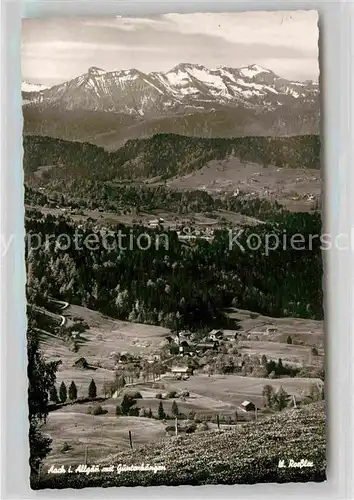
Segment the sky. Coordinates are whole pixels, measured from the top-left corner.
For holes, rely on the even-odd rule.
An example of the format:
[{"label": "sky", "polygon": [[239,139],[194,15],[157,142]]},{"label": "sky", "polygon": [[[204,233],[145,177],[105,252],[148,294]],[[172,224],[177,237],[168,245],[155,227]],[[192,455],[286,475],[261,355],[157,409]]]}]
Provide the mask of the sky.
[{"label": "sky", "polygon": [[89,67],[96,66],[107,71],[135,68],[144,72],[167,71],[180,63],[202,64],[211,70],[219,66],[238,67],[258,64],[285,78],[302,81],[307,79],[317,80],[319,75],[318,56],[318,15],[316,11],[273,12],[168,14],[147,18],[119,17],[93,18],[45,18],[23,19],[22,24],[22,80],[32,83],[38,83],[48,86],[69,80],[87,72]]}]

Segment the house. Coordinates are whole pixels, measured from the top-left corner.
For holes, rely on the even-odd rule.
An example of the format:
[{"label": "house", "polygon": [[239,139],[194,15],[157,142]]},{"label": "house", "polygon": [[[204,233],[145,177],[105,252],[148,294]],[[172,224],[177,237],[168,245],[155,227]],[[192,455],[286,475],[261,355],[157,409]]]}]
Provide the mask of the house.
[{"label": "house", "polygon": [[266,333],[269,334],[273,334],[277,332],[277,328],[275,326],[271,325],[266,328]]},{"label": "house", "polygon": [[238,337],[239,332],[233,331],[229,331],[231,332],[224,333],[224,340],[231,341],[236,341]]},{"label": "house", "polygon": [[81,357],[74,362],[73,366],[79,368],[83,369],[87,369],[89,367],[88,363],[84,357]]},{"label": "house", "polygon": [[131,356],[128,352],[124,351],[125,352],[121,352],[120,359],[119,358],[119,363],[127,363],[131,360]]},{"label": "house", "polygon": [[181,331],[180,333],[180,337],[183,338],[189,339],[191,337],[192,333],[188,331]]},{"label": "house", "polygon": [[164,219],[160,219],[162,218],[159,219],[155,219],[151,220],[148,222],[148,226],[152,228],[156,228],[158,227],[160,223],[164,222]]},{"label": "house", "polygon": [[191,333],[187,332],[178,332],[168,337],[171,338],[173,342],[179,345],[182,345],[182,342],[189,342],[189,339],[191,335]]},{"label": "house", "polygon": [[161,355],[159,354],[151,354],[147,359],[148,363],[152,363],[156,362],[161,361]]},{"label": "house", "polygon": [[172,334],[166,337],[169,342],[170,343],[174,343],[178,345],[180,344],[180,334],[178,333],[172,333]]},{"label": "house", "polygon": [[181,376],[188,375],[186,376],[193,375],[193,368],[186,366],[175,366],[173,367],[172,367],[171,371],[174,376]]},{"label": "house", "polygon": [[192,351],[193,350],[192,345],[189,341],[185,340],[181,340],[179,344],[179,352],[182,354],[188,353]]},{"label": "house", "polygon": [[204,342],[197,344],[196,348],[196,352],[198,353],[207,351],[208,350],[215,350],[217,349],[219,345],[218,341],[208,341]]},{"label": "house", "polygon": [[213,329],[209,334],[210,339],[214,340],[214,341],[218,340],[222,340],[224,335],[223,331],[221,330]]},{"label": "house", "polygon": [[247,400],[243,401],[240,407],[241,407],[242,411],[248,412],[253,411],[257,410],[256,409],[255,405],[251,402]]}]

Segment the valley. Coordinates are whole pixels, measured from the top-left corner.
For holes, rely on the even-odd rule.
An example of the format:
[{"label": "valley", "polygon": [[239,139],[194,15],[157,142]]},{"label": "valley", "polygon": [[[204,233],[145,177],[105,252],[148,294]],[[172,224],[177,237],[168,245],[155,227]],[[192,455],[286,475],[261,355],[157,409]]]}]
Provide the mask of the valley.
[{"label": "valley", "polygon": [[[270,318],[247,311],[239,310],[229,311],[239,322],[237,331],[224,330],[225,339],[232,339],[232,334],[237,333],[237,341],[221,341],[215,352],[209,351],[209,355],[187,357],[171,354],[170,330],[162,327],[118,321],[83,307],[71,306],[65,310],[65,315],[72,324],[78,318],[84,321],[88,329],[75,337],[80,348],[74,353],[64,339],[51,336],[42,338],[42,352],[46,359],[62,361],[57,372],[57,389],[59,394],[61,383],[68,385],[74,380],[77,390],[77,399],[63,406],[53,407],[42,430],[55,444],[45,463],[45,468],[59,463],[76,467],[86,461],[97,463],[120,451],[129,450],[129,430],[133,436],[134,450],[142,448],[150,442],[171,440],[169,426],[174,431],[175,421],[173,404],[178,405],[178,409],[182,436],[188,422],[204,422],[210,433],[239,428],[255,418],[254,413],[242,411],[242,402],[249,399],[257,406],[259,423],[276,411],[265,407],[264,387],[271,385],[275,391],[284,390],[289,396],[291,406],[294,397],[297,405],[310,404],[317,398],[314,388],[323,386],[320,378],[313,378],[312,370],[321,370],[323,362],[323,335],[322,322],[291,318]],[[248,373],[248,375],[212,373],[206,369],[211,361],[219,363],[219,368],[228,362],[227,357],[238,353],[240,369],[246,359],[260,360],[264,355],[269,361],[281,359],[285,365],[307,367],[309,376],[267,378]],[[136,405],[140,408],[139,416],[116,416],[116,408],[122,405],[123,394],[137,394]],[[187,361],[187,365],[193,362],[193,373],[185,377],[177,377],[170,372],[174,366],[184,366]],[[96,397],[87,402],[90,382],[93,378],[97,388]],[[119,372],[126,380],[125,385],[119,389],[117,378]],[[102,415],[91,414],[96,403],[102,407]],[[162,401],[166,416],[162,420],[159,416],[159,405]],[[75,363],[80,359],[85,359],[88,367]],[[267,325],[275,329],[274,333],[267,335]],[[286,342],[289,336],[294,339],[292,345]],[[312,354],[314,346],[317,350],[316,355]],[[221,423],[217,426],[216,415]]]},{"label": "valley", "polygon": [[[205,484],[246,482],[323,480],[325,473],[325,373],[322,251],[319,240],[312,241],[312,235],[321,234],[321,140],[319,134],[319,83],[286,79],[258,64],[233,68],[224,65],[212,70],[200,64],[180,63],[169,70],[146,72],[134,68],[109,72],[95,66],[76,77],[50,87],[24,83],[22,91],[24,124],[23,149],[28,318],[29,398],[31,421],[31,483],[34,489],[93,486]],[[51,475],[49,467],[101,467],[138,461],[167,466],[166,472],[86,475]],[[314,460],[314,468],[282,471],[277,466],[280,458]],[[262,245],[270,235],[281,242],[302,233],[305,247],[278,245],[270,250]],[[231,242],[237,232],[240,246]],[[249,244],[255,239],[262,243],[257,247]]]}]

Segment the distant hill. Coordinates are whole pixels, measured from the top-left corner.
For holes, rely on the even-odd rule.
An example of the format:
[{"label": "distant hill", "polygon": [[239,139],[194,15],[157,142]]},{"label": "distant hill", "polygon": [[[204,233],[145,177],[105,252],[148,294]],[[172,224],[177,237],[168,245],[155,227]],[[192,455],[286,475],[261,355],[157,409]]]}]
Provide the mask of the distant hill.
[{"label": "distant hill", "polygon": [[232,138],[250,136],[273,136],[278,137],[319,133],[319,114],[312,106],[306,107],[284,107],[273,111],[263,110],[259,111],[241,105],[235,108],[224,107],[220,109],[190,111],[178,115],[145,118],[138,116],[112,112],[85,110],[68,110],[57,107],[23,106],[24,128],[24,135],[40,135],[75,141],[87,142],[103,147],[108,150],[115,150],[122,146],[128,139],[147,138],[157,133],[171,133],[194,137]]},{"label": "distant hill", "polygon": [[[324,403],[320,401],[298,409],[289,409],[273,416],[260,419],[259,421],[241,425],[233,430],[216,432],[207,431],[185,436],[173,437],[130,451],[123,452],[108,458],[99,465],[123,464],[128,465],[144,464],[166,466],[166,471],[156,473],[149,471],[118,474],[94,474],[87,476],[83,474],[50,476],[44,477],[40,483],[40,488],[77,488],[99,486],[140,486],[168,485],[175,486],[180,484],[193,485],[218,484],[251,484],[267,482],[293,482],[324,481],[326,477],[326,431]],[[279,460],[283,460],[286,466],[290,460],[298,461],[305,460],[313,463],[312,467],[292,467],[278,468]],[[36,483],[31,486],[36,488]]]},{"label": "distant hill", "polygon": [[81,179],[108,180],[146,179],[160,176],[165,179],[190,173],[201,168],[210,160],[221,160],[230,155],[240,158],[241,161],[259,163],[264,166],[270,164],[286,168],[320,168],[320,140],[318,136],[310,135],[278,138],[272,137],[215,138],[211,139],[189,137],[172,134],[157,134],[146,139],[128,141],[121,148],[114,152],[108,152],[101,148],[88,143],[71,142],[47,137],[25,136],[23,140],[25,173],[30,176],[41,167],[54,166],[45,172],[44,178],[51,178],[67,176]]}]

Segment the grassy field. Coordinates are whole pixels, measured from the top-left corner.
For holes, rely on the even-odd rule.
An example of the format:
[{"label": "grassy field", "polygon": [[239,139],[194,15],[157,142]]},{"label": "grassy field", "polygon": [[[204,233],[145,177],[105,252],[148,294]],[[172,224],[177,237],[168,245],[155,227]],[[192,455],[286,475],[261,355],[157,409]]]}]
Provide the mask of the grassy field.
[{"label": "grassy field", "polygon": [[261,197],[268,197],[286,205],[288,209],[299,211],[311,209],[311,201],[307,198],[312,195],[319,197],[321,190],[321,177],[320,170],[279,168],[271,165],[266,167],[259,164],[246,162],[242,163],[238,158],[231,156],[224,160],[213,160],[209,162],[202,168],[190,174],[172,179],[168,183],[169,187],[175,189],[201,189],[211,193],[217,193],[221,191],[235,191],[239,189]]},{"label": "grassy field", "polygon": [[[188,416],[189,412],[194,411],[198,414],[214,416],[217,412],[226,415],[234,415],[235,411],[235,406],[231,403],[205,394],[195,393],[191,393],[184,402],[178,398],[175,399],[164,399],[162,401],[165,413],[172,416],[172,405],[175,400],[178,406],[179,412]],[[167,391],[184,389],[187,385],[167,382],[165,378],[163,384],[165,389],[150,388],[147,384],[134,385],[134,390],[139,391],[143,398],[137,400],[137,405],[147,410],[151,409],[155,417],[156,416],[160,400],[156,398],[156,394],[161,393],[165,398]],[[120,403],[121,399],[115,401],[111,400],[112,403]],[[129,386],[125,389],[129,393]]]},{"label": "grassy field", "polygon": [[[102,404],[103,408],[109,411],[105,414],[96,416],[87,414],[88,408],[93,403],[71,405],[50,413],[42,431],[53,439],[52,450],[45,461],[45,468],[53,464],[76,465],[85,463],[85,455],[87,446],[87,455],[90,462],[102,459],[113,453],[129,448],[129,438],[128,431],[131,430],[134,446],[141,446],[151,441],[155,441],[165,436],[165,426],[158,420],[139,417],[115,417],[115,406]],[[65,452],[61,451],[65,442],[69,445],[69,450]]]},{"label": "grassy field", "polygon": [[[132,451],[125,451],[110,455],[98,463],[99,467],[119,464],[136,465],[147,464],[165,467],[157,473],[150,471],[140,471],[125,472],[121,474],[114,473],[77,474],[43,475],[39,481],[32,480],[32,488],[78,488],[98,486],[123,486],[228,484],[250,484],[266,482],[291,482],[324,481],[326,477],[326,431],[325,408],[323,403],[316,403],[300,409],[291,409],[259,421],[238,426],[231,431],[206,432],[169,438],[152,443]],[[310,463],[310,467],[289,467],[290,460],[298,461],[306,460]],[[279,460],[284,460],[285,468],[279,468]],[[88,461],[91,465],[98,462]]]},{"label": "grassy field", "polygon": [[[64,311],[66,317],[82,317],[91,328],[83,333],[79,342],[80,347],[78,352],[74,353],[62,339],[49,336],[42,339],[42,350],[46,358],[53,360],[62,360],[57,373],[57,386],[63,381],[68,385],[73,379],[77,386],[79,398],[87,396],[88,386],[93,377],[96,383],[98,397],[103,395],[102,387],[105,382],[113,380],[115,363],[111,353],[118,352],[128,352],[136,355],[141,354],[145,356],[156,352],[159,346],[165,343],[165,336],[169,334],[171,330],[161,327],[114,320],[99,313],[80,306],[71,306]],[[81,369],[73,366],[74,362],[83,356],[94,369]]]},{"label": "grassy field", "polygon": [[263,407],[262,392],[264,386],[270,384],[276,391],[281,385],[289,395],[301,396],[307,392],[313,383],[317,383],[321,384],[321,380],[310,378],[282,378],[274,379],[250,377],[244,377],[236,375],[202,375],[195,375],[185,381],[171,380],[164,379],[163,382],[167,390],[188,390],[190,393],[190,400],[198,402],[198,406],[207,409],[212,404],[215,409],[237,408],[244,400],[249,400],[260,407]]},{"label": "grassy field", "polygon": [[[249,340],[263,340],[267,342],[277,342],[286,343],[288,336],[292,337],[293,345],[302,344],[309,346],[315,345],[315,346],[323,349],[324,341],[323,321],[300,318],[294,318],[290,317],[284,318],[276,318],[265,316],[255,312],[235,308],[231,308],[226,311],[229,318],[236,321],[239,328],[239,332]],[[276,328],[276,333],[267,334],[265,329],[272,326]]]},{"label": "grassy field", "polygon": [[140,223],[147,227],[150,221],[156,219],[165,219],[161,226],[165,229],[176,230],[177,227],[184,226],[194,226],[202,229],[208,227],[217,229],[222,227],[221,219],[225,219],[236,226],[251,225],[255,225],[263,222],[255,218],[246,216],[239,213],[223,210],[210,212],[208,215],[201,213],[186,214],[182,215],[171,211],[163,210],[151,210],[148,212],[140,211],[139,215],[127,214],[119,214],[118,213],[84,209],[77,213],[70,213],[67,209],[57,208],[51,208],[39,206],[31,206],[27,205],[26,209],[35,209],[41,211],[44,215],[51,214],[56,216],[65,215],[69,215],[72,219],[78,223],[82,223],[90,219],[94,220],[97,226],[101,227],[111,224],[124,224],[130,226]]},{"label": "grassy field", "polygon": [[259,341],[240,341],[238,345],[238,349],[242,354],[255,355],[259,356],[266,355],[267,359],[277,361],[280,357],[284,363],[300,367],[306,365],[322,366],[324,353],[323,349],[318,351],[319,354],[315,356],[311,354],[311,347],[300,345],[290,345],[281,342]]}]

